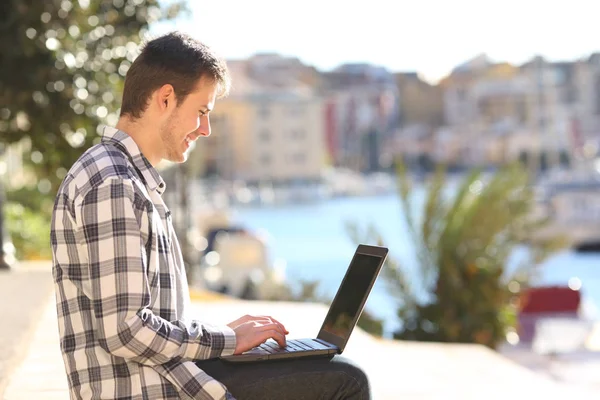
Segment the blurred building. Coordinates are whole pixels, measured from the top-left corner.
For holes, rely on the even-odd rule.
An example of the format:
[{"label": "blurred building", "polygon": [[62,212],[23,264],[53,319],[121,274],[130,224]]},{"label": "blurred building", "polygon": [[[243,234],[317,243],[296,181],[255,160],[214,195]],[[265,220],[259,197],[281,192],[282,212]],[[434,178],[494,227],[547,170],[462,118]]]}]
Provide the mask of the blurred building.
[{"label": "blurred building", "polygon": [[400,157],[405,164],[412,168],[427,169],[431,167],[432,159],[432,155],[435,150],[435,142],[436,136],[432,135],[435,131],[427,125],[423,124],[410,124],[400,129],[396,135],[390,147],[394,158]]},{"label": "blurred building", "polygon": [[450,165],[465,162],[469,158],[467,152],[469,151],[464,144],[469,143],[473,149],[473,138],[477,136],[478,127],[476,122],[477,116],[476,100],[472,93],[475,84],[481,73],[489,64],[486,56],[482,55],[454,68],[450,75],[443,79],[438,85],[442,92],[443,116],[444,125],[437,129],[431,141],[432,149],[430,155],[435,162],[442,162]]},{"label": "blurred building", "polygon": [[394,74],[401,101],[399,113],[400,125],[403,127],[409,127],[415,125],[421,125],[428,128],[436,128],[442,125],[444,121],[444,113],[443,92],[441,86],[437,85],[433,85],[421,79],[417,72],[407,72],[405,73],[398,73]]},{"label": "blurred building", "polygon": [[521,66],[514,66],[507,63],[493,63],[483,54],[455,68],[440,84],[444,92],[444,102],[445,126],[437,132],[438,150],[448,145],[452,151],[437,151],[436,156],[439,161],[469,165],[495,165],[519,159],[537,164],[558,164],[575,151],[584,141],[586,137],[592,137],[597,131],[599,113],[595,113],[594,105],[600,90],[593,90],[600,70],[591,60],[568,62],[549,62],[541,57],[536,57]]},{"label": "blurred building", "polygon": [[440,85],[432,85],[422,80],[416,72],[407,72],[405,73],[396,73],[395,78],[401,101],[399,112],[399,129],[395,135],[392,148],[395,156],[400,155],[406,163],[414,167],[420,167],[427,168],[431,161],[431,155],[434,150],[434,133],[444,123],[444,113],[443,92]]},{"label": "blurred building", "polygon": [[578,61],[575,65],[574,81],[575,91],[573,96],[577,101],[577,112],[575,116],[571,121],[572,143],[579,152],[583,144],[587,140],[594,140],[598,141],[600,137],[600,53],[595,53],[583,60]]},{"label": "blurred building", "polygon": [[349,168],[358,171],[375,171],[387,166],[391,161],[391,154],[385,154],[398,128],[400,120],[400,95],[393,74],[383,68],[365,64],[346,64],[324,74],[321,89],[325,99],[325,118],[327,151],[332,164],[336,166]]},{"label": "blurred building", "polygon": [[536,57],[527,63],[520,67],[523,76],[529,84],[527,95],[525,130],[536,138],[536,148],[530,149],[530,153],[548,154],[557,161],[558,154],[569,149],[570,120],[576,115],[578,106],[577,89],[574,85],[574,63],[551,63],[540,57]]},{"label": "blurred building", "polygon": [[313,68],[305,65],[295,58],[288,58],[273,54],[260,54],[245,60],[230,61],[228,65],[233,79],[233,87],[230,95],[225,99],[219,100],[211,116],[212,136],[199,142],[196,151],[203,162],[202,174],[206,176],[217,176],[227,179],[240,179],[252,183],[274,183],[311,182],[319,180],[326,163],[324,120],[324,105],[318,89],[319,73]]}]

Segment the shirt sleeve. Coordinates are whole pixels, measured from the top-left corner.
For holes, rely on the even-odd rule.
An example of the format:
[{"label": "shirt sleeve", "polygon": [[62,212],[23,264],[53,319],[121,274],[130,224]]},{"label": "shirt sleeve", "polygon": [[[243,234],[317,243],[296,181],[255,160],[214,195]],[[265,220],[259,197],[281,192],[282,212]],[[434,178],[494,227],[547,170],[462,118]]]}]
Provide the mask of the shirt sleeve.
[{"label": "shirt sleeve", "polygon": [[[91,290],[90,294],[96,320],[99,345],[112,355],[150,366],[155,366],[171,362],[212,358],[233,353],[236,345],[235,332],[227,326],[219,327],[203,324],[197,321],[168,321],[153,313],[150,307],[152,303],[147,261],[147,250],[141,233],[144,224],[148,224],[147,200],[135,192],[132,181],[120,179],[110,179],[89,191],[82,200],[78,210],[79,217],[78,226],[87,251]],[[205,382],[210,381],[206,375]]]}]

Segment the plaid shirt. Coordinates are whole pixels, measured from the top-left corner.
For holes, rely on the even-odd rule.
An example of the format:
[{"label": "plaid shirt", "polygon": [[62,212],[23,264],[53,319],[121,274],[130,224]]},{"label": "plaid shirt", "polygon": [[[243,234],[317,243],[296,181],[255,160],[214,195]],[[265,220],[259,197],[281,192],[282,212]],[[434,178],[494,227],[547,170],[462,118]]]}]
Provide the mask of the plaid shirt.
[{"label": "plaid shirt", "polygon": [[235,332],[226,326],[218,327],[187,319],[185,315],[189,294],[180,248],[172,226],[171,215],[161,196],[165,188],[164,181],[143,155],[133,139],[123,132],[107,126],[101,143],[92,147],[73,165],[60,188],[55,203],[51,229],[51,241],[53,253],[53,271],[56,293],[60,343],[72,399],[224,399],[230,396],[223,385],[201,371],[193,361],[232,354],[235,348]]}]

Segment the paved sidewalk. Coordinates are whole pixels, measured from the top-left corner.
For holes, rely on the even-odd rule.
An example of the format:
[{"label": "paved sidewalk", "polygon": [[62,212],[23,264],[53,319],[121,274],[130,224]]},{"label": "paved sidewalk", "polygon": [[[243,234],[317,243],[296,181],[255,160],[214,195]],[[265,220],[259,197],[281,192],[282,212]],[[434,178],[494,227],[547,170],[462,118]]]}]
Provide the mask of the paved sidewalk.
[{"label": "paved sidewalk", "polygon": [[52,400],[62,400],[69,399],[66,376],[59,347],[58,331],[54,295],[46,303],[38,328],[33,336],[29,350],[22,363],[11,377],[5,392],[4,400],[29,399]]},{"label": "paved sidewalk", "polygon": [[[583,399],[597,399],[599,394],[580,386],[560,384],[516,364],[494,352],[480,346],[405,342],[395,342],[376,339],[358,329],[353,335],[344,354],[359,362],[370,376],[373,386],[375,400],[415,399],[507,399],[527,399],[531,398],[558,399],[572,398]],[[5,395],[5,400],[30,399],[68,399],[67,386],[61,355],[59,349],[53,296],[48,301],[29,350],[21,365],[11,377]],[[211,302],[194,301],[193,312],[198,319],[219,323],[226,323],[246,313],[271,315],[281,320],[290,331],[290,338],[314,336],[327,310],[324,306],[316,304],[230,301],[224,302]]]},{"label": "paved sidewalk", "polygon": [[[408,342],[377,339],[359,329],[354,331],[343,354],[355,360],[366,370],[372,384],[374,400],[421,399],[523,399],[538,398],[563,400],[567,398],[588,399],[600,399],[600,392],[585,386],[560,383],[517,364],[493,351],[478,345],[472,345]],[[290,333],[289,338],[315,337],[328,310],[321,304],[256,302],[246,302],[242,305],[231,302],[219,304],[194,302],[194,310],[196,318],[217,323],[227,323],[243,314],[271,315],[285,324]]]},{"label": "paved sidewalk", "polygon": [[52,290],[52,279],[50,262],[40,263],[20,263],[14,269],[7,271],[0,271],[0,389],[0,399],[7,382],[7,378],[22,359],[27,351],[27,344],[36,328]]}]

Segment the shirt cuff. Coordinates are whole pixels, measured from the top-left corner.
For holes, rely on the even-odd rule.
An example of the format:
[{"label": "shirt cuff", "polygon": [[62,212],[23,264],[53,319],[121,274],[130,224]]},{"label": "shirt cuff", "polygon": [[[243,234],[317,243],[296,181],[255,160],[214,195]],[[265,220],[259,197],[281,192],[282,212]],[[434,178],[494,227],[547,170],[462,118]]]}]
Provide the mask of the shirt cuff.
[{"label": "shirt cuff", "polygon": [[232,355],[236,349],[237,342],[234,330],[225,325],[219,326],[203,323],[198,325],[210,338],[210,342],[205,344],[205,345],[200,342],[205,340],[200,338],[192,346],[189,350],[191,351],[190,358],[196,360],[204,360],[218,358],[218,357]]},{"label": "shirt cuff", "polygon": [[234,353],[237,343],[235,332],[233,329],[225,325],[222,329],[224,336],[224,346],[222,351],[219,356],[226,356],[231,355]]}]

